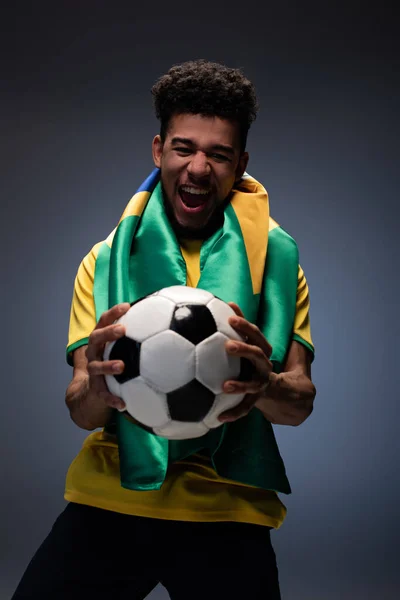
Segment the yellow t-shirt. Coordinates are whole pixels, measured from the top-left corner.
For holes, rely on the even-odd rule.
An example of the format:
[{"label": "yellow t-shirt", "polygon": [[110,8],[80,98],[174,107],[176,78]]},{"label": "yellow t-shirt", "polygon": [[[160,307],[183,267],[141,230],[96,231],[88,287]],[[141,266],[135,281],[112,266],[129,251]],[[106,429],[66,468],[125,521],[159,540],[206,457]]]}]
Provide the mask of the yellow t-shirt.
[{"label": "yellow t-shirt", "polygon": [[[134,491],[123,488],[120,483],[118,448],[115,438],[102,430],[91,433],[85,440],[82,448],[70,466],[66,477],[65,500],[71,501],[117,512],[140,516],[175,520],[196,521],[234,521],[258,524],[275,528],[280,528],[286,515],[286,508],[276,493],[222,478],[217,474],[208,458],[197,454],[170,465],[164,482],[160,490]],[[97,244],[81,263],[75,282],[71,311],[68,346],[75,348],[86,343],[89,335],[96,325],[95,310],[92,291],[93,287],[95,262],[100,244]],[[299,265],[296,315],[293,335],[297,341],[303,341],[307,347],[312,347],[309,318],[309,302],[308,287],[302,270]],[[195,287],[200,277],[200,256],[201,240],[182,240],[181,251],[186,263],[187,273],[187,285]]]}]

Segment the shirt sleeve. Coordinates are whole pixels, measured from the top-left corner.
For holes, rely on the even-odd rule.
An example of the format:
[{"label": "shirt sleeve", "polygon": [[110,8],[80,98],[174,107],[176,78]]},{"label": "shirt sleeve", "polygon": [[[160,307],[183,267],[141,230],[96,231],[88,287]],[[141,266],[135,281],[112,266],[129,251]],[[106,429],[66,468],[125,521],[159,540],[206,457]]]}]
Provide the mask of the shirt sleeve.
[{"label": "shirt sleeve", "polygon": [[294,324],[293,339],[306,346],[311,352],[314,357],[315,350],[311,335],[310,318],[310,305],[309,290],[303,270],[299,264],[298,273],[298,281],[296,303],[296,310]]},{"label": "shirt sleeve", "polygon": [[70,314],[67,350],[67,363],[73,366],[72,353],[79,347],[88,343],[88,339],[96,324],[96,317],[93,290],[96,261],[98,253],[101,243],[97,243],[84,258],[80,264],[75,279]]}]

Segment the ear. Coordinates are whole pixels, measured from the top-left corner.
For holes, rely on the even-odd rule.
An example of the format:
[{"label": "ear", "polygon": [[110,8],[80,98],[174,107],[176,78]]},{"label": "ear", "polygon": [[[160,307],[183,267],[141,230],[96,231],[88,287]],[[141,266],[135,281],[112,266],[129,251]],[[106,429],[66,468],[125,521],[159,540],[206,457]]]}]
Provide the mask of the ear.
[{"label": "ear", "polygon": [[163,143],[160,135],[156,135],[153,140],[152,145],[152,151],[153,159],[154,163],[157,168],[161,168],[161,161],[163,149]]},{"label": "ear", "polygon": [[239,160],[238,165],[236,169],[235,176],[235,181],[239,181],[242,177],[247,167],[249,159],[249,155],[248,152],[243,152],[240,157]]}]

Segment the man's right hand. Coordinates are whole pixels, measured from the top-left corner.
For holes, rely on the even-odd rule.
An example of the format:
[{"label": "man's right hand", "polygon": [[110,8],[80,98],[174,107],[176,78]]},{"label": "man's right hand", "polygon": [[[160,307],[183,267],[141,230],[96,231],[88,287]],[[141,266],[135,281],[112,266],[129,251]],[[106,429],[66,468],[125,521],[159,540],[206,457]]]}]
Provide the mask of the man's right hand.
[{"label": "man's right hand", "polygon": [[74,365],[74,371],[73,378],[67,389],[66,396],[66,403],[69,409],[72,420],[81,428],[90,430],[105,426],[109,420],[113,409],[124,408],[125,404],[122,399],[110,393],[103,375],[122,373],[125,364],[121,361],[104,361],[103,356],[106,343],[114,341],[121,337],[125,334],[125,329],[122,325],[118,325],[114,322],[130,309],[130,303],[123,303],[114,306],[102,315],[90,336],[87,346],[83,346],[75,350],[73,357]]}]

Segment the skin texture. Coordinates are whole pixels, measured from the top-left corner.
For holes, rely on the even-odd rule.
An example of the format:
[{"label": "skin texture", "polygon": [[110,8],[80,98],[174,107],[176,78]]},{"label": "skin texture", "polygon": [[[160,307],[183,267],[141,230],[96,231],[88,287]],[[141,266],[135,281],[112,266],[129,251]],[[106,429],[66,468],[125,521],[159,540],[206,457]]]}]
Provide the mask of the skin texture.
[{"label": "skin texture", "polygon": [[[284,371],[278,375],[272,372],[272,365],[268,358],[271,353],[271,347],[257,326],[244,319],[238,306],[230,302],[238,317],[230,317],[230,324],[247,342],[226,342],[226,352],[249,359],[255,367],[255,373],[252,381],[226,381],[223,390],[228,393],[246,393],[243,401],[235,408],[220,415],[221,422],[231,422],[246,415],[255,407],[260,410],[269,421],[275,424],[298,426],[311,414],[316,391],[311,379],[311,356],[307,349],[296,341],[292,342],[285,365]],[[88,345],[78,348],[74,353],[74,369],[73,378],[67,389],[66,400],[73,421],[81,428],[91,430],[104,426],[108,421],[114,408],[125,408],[124,401],[109,392],[103,375],[123,372],[124,365],[122,361],[103,361],[102,358],[106,342],[115,340],[124,335],[126,329],[112,323],[126,312],[131,305],[124,303],[115,306],[103,314],[89,339]]]},{"label": "skin texture", "polygon": [[269,358],[272,352],[272,348],[257,326],[244,319],[243,314],[238,306],[233,303],[229,303],[238,317],[230,317],[229,321],[233,328],[245,338],[246,342],[232,341],[227,342],[226,347],[228,353],[245,358],[251,361],[255,370],[253,380],[248,382],[228,381],[224,383],[224,391],[228,393],[246,393],[243,401],[235,408],[220,415],[221,422],[229,422],[245,416],[254,406],[261,410],[266,418],[274,424],[291,425],[300,425],[311,414],[316,391],[311,379],[311,353],[301,344],[293,340],[289,350],[283,372],[279,374],[272,373],[272,364]]},{"label": "skin texture", "polygon": [[[248,162],[248,153],[240,153],[239,129],[236,123],[217,117],[207,117],[183,114],[173,117],[170,122],[164,144],[159,135],[155,136],[152,147],[154,164],[161,169],[161,178],[165,198],[170,210],[169,214],[173,224],[183,236],[188,233],[196,233],[201,238],[204,229],[229,196],[235,182],[242,177]],[[179,191],[185,184],[198,189],[210,191],[206,207],[199,213],[191,214],[185,211]]]},{"label": "skin texture", "polygon": [[[154,137],[152,145],[154,164],[160,168],[167,213],[177,235],[202,238],[213,229],[216,217],[221,211],[236,181],[240,179],[247,167],[249,155],[240,151],[239,131],[236,123],[221,118],[196,115],[181,114],[173,117],[170,121],[165,140],[158,135]],[[296,426],[300,424],[311,414],[316,391],[311,379],[311,353],[301,344],[293,340],[289,350],[283,372],[278,375],[272,372],[271,354],[272,348],[257,326],[247,321],[237,304],[230,303],[237,317],[230,317],[230,324],[246,341],[229,341],[226,345],[227,352],[250,360],[254,367],[253,381],[226,381],[223,388],[226,393],[244,393],[245,397],[238,406],[220,415],[221,422],[229,422],[243,417],[256,406],[271,423]],[[113,307],[102,315],[90,337],[87,345],[75,350],[73,378],[66,391],[66,402],[72,419],[81,428],[91,430],[104,426],[108,421],[114,408],[124,408],[124,401],[108,392],[104,375],[123,372],[124,364],[120,361],[102,361],[103,354],[106,342],[115,340],[124,335],[124,328],[113,323],[131,307],[127,302]],[[209,191],[201,211],[186,210],[182,200],[182,186]]]}]

